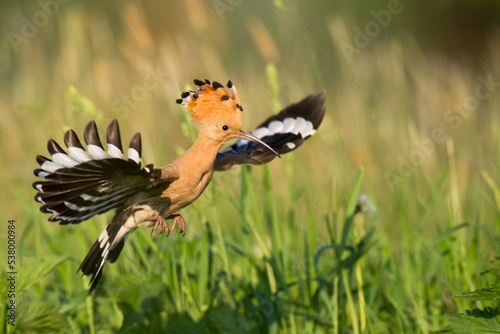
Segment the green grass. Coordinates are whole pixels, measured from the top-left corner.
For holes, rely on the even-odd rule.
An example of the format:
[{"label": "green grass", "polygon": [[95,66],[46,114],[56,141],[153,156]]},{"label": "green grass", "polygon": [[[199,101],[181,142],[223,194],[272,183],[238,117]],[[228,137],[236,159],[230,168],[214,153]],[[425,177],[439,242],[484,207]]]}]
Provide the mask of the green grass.
[{"label": "green grass", "polygon": [[[265,3],[244,1],[220,18],[210,2],[162,4],[138,3],[68,3],[16,53],[5,38],[0,59],[0,106],[5,111],[0,119],[3,190],[0,194],[0,207],[5,220],[16,219],[17,275],[16,288],[17,316],[15,328],[0,317],[0,333],[60,332],[65,333],[163,332],[174,333],[429,333],[437,331],[458,333],[499,331],[498,289],[500,241],[500,89],[496,88],[469,113],[460,108],[474,95],[481,77],[499,81],[498,35],[488,35],[488,47],[474,50],[474,60],[460,60],[420,42],[417,35],[402,35],[409,17],[418,18],[414,2],[403,3],[407,9],[348,64],[338,45],[352,41],[354,25],[362,27],[370,18],[363,15],[388,5],[381,1],[361,10],[321,0],[314,8],[302,1]],[[266,166],[237,168],[216,175],[202,197],[182,212],[188,224],[185,238],[174,232],[167,238],[142,230],[133,233],[117,263],[106,266],[98,289],[88,296],[88,279],[74,274],[85,255],[112,215],[103,215],[79,225],[62,227],[49,222],[33,198],[35,154],[45,154],[46,139],[62,140],[64,131],[72,127],[80,135],[86,122],[94,118],[102,132],[111,119],[119,118],[124,143],[137,131],[142,132],[144,161],[161,167],[188,148],[198,133],[184,110],[173,101],[197,77],[236,83],[244,108],[243,128],[249,131],[271,113],[314,92],[327,91],[327,115],[317,134],[296,151]],[[35,1],[2,7],[1,36],[20,31],[23,16],[30,18],[41,8]],[[150,68],[167,72],[158,86],[127,108],[113,108],[113,101],[141,86]],[[367,194],[376,205],[376,213],[354,213],[359,194]],[[0,284],[0,299],[8,305],[7,284]],[[0,231],[0,249],[6,250],[7,230]],[[442,129],[445,140],[432,140],[435,129]],[[0,282],[7,282],[6,266],[2,263]]]}]

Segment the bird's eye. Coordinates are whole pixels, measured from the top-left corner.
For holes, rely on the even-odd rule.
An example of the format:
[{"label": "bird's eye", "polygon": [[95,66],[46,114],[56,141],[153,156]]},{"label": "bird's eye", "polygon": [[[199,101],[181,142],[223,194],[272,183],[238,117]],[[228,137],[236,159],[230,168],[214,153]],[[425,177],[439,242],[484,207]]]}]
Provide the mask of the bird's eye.
[{"label": "bird's eye", "polygon": [[226,131],[228,130],[228,126],[227,125],[223,125],[222,128],[225,132]]}]

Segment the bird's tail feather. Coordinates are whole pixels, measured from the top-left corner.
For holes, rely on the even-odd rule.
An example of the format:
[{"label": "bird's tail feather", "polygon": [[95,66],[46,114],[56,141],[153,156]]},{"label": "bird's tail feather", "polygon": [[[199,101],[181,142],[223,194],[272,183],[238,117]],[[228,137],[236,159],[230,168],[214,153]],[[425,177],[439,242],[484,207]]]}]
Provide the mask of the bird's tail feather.
[{"label": "bird's tail feather", "polygon": [[111,223],[104,229],[97,240],[93,245],[80,266],[77,272],[81,271],[84,276],[91,276],[89,295],[97,285],[102,275],[102,271],[106,261],[113,263],[115,262],[122,250],[125,242],[130,232],[130,229],[124,226],[122,220],[126,217],[123,212],[119,212],[115,217]]}]

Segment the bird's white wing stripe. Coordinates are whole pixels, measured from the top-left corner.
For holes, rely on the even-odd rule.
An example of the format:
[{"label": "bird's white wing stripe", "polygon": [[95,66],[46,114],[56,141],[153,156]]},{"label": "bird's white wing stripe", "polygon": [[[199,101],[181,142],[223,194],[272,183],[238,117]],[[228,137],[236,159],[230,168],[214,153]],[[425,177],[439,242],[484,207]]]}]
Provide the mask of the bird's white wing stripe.
[{"label": "bird's white wing stripe", "polygon": [[110,158],[108,154],[100,147],[96,145],[91,144],[87,146],[87,149],[90,154],[95,160],[106,159]]},{"label": "bird's white wing stripe", "polygon": [[[301,135],[303,139],[304,138],[311,135],[315,133],[312,122],[308,121],[301,117],[293,118],[289,117],[284,119],[283,121],[278,121],[276,120],[269,123],[266,127],[262,127],[255,130],[252,134],[257,138],[261,139],[267,136],[272,136],[276,134],[292,133],[297,135]],[[238,142],[238,146],[246,144],[248,141],[243,143],[243,139]]]},{"label": "bird's white wing stripe", "polygon": [[98,200],[100,197],[93,196],[86,194],[81,194],[80,197],[82,198],[86,201],[90,201],[94,202]]},{"label": "bird's white wing stripe", "polygon": [[256,137],[260,139],[261,139],[266,136],[270,134],[269,128],[263,127],[255,130],[252,134]]},{"label": "bird's white wing stripe", "polygon": [[77,147],[68,147],[68,150],[71,157],[76,160],[80,162],[85,162],[91,160],[93,160],[92,159],[86,151],[81,148]]},{"label": "bird's white wing stripe", "polygon": [[49,161],[45,161],[41,166],[42,169],[49,173],[51,173],[63,167],[63,166],[60,165],[56,163]]},{"label": "bird's white wing stripe", "polygon": [[44,178],[51,174],[52,173],[49,173],[41,171],[39,172],[38,172],[37,176],[41,178]]},{"label": "bird's white wing stripe", "polygon": [[300,117],[299,117],[295,119],[295,123],[293,128],[290,132],[295,134],[299,134],[306,121],[305,120],[304,118]]},{"label": "bird's white wing stripe", "polygon": [[118,194],[120,193],[115,193],[106,197],[110,199],[104,202],[100,202],[96,205],[92,206],[79,206],[69,202],[64,202],[65,205],[72,210],[81,212],[86,211],[91,211],[102,208],[113,202],[117,202],[120,199],[124,197],[129,195],[128,191],[125,191],[125,192],[119,195]]},{"label": "bird's white wing stripe", "polygon": [[108,189],[108,187],[105,187],[99,186],[97,189],[98,192],[102,192]]},{"label": "bird's white wing stripe", "polygon": [[283,120],[283,124],[284,126],[280,133],[287,133],[291,132],[295,125],[295,119],[291,118],[286,118]]},{"label": "bird's white wing stripe", "polygon": [[54,162],[64,166],[67,167],[71,167],[76,165],[80,163],[69,156],[63,153],[54,153],[52,156],[52,158]]},{"label": "bird's white wing stripe", "polygon": [[283,122],[279,121],[273,121],[269,123],[268,127],[271,133],[273,134],[280,133],[284,127],[284,126]]},{"label": "bird's white wing stripe", "polygon": [[141,159],[139,155],[138,151],[133,148],[129,148],[128,151],[128,159],[130,159],[134,161],[138,164],[140,163]]},{"label": "bird's white wing stripe", "polygon": [[123,159],[124,157],[123,152],[116,146],[112,144],[108,143],[108,153],[112,158],[116,158]]},{"label": "bird's white wing stripe", "polygon": [[305,137],[312,136],[316,131],[315,129],[314,131],[313,125],[310,121],[306,121],[305,125],[302,128],[299,132],[301,134],[302,138],[307,138]]}]

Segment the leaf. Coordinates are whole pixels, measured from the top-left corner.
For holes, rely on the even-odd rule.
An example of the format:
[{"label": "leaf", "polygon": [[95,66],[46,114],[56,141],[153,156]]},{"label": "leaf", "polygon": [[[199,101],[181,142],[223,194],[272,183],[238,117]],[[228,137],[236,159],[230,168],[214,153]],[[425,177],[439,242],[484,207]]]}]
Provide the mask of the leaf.
[{"label": "leaf", "polygon": [[47,256],[40,261],[31,265],[23,265],[19,270],[18,278],[19,280],[18,291],[21,292],[30,289],[33,285],[37,283],[57,268],[58,265],[67,260],[70,256]]},{"label": "leaf", "polygon": [[62,332],[66,327],[64,319],[61,313],[54,306],[41,302],[30,302],[27,300],[22,300],[19,304],[19,311],[17,327],[18,331],[23,332]]},{"label": "leaf", "polygon": [[483,170],[481,174],[487,183],[490,187],[494,194],[496,204],[498,209],[500,209],[500,190],[493,179],[491,178],[487,172]]},{"label": "leaf", "polygon": [[231,333],[241,333],[244,328],[245,323],[240,314],[235,310],[226,305],[222,305],[210,309],[206,312],[204,317],[200,323],[203,322],[208,333],[220,334]]},{"label": "leaf", "polygon": [[496,281],[496,285],[490,288],[480,289],[472,292],[460,294],[461,295],[454,296],[454,298],[462,298],[471,300],[475,301],[482,300],[492,300],[498,298],[500,298],[500,281]]},{"label": "leaf", "polygon": [[119,296],[120,296],[121,304],[129,304],[134,308],[136,312],[146,312],[150,310],[151,306],[150,304],[151,298],[156,298],[162,291],[164,285],[161,281],[161,279],[158,275],[150,274],[146,276],[138,273],[128,273],[122,275],[115,283],[115,288],[114,292]]},{"label": "leaf", "polygon": [[[353,216],[355,213],[361,187],[364,174],[364,170],[365,169],[361,168],[358,173],[358,178],[357,176],[356,182],[352,191],[351,194],[347,208],[347,212],[348,216]],[[344,235],[343,238],[344,240]]]},{"label": "leaf", "polygon": [[[348,245],[344,245],[344,246],[337,244],[328,244],[324,246],[317,250],[314,256],[314,265],[317,271],[321,260],[321,257],[325,251],[333,249],[334,250],[344,251],[348,251],[350,255],[354,250],[353,246]],[[328,263],[332,263],[330,259],[327,259]]]},{"label": "leaf", "polygon": [[168,321],[167,325],[163,330],[164,333],[179,334],[194,334],[205,333],[202,326],[196,323],[185,313],[175,313],[168,315]]},{"label": "leaf", "polygon": [[440,330],[438,333],[452,333],[459,334],[482,333],[500,333],[500,310],[497,308],[485,308],[484,310],[476,309],[472,311],[467,311],[467,313],[459,315],[451,319],[451,324]]}]

